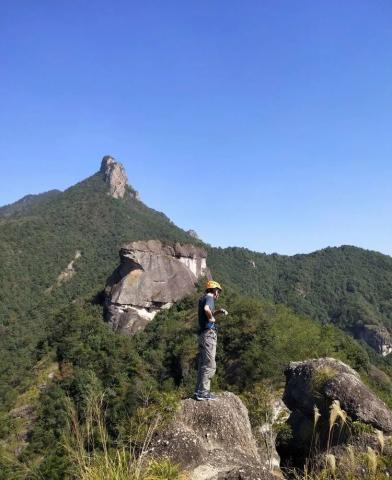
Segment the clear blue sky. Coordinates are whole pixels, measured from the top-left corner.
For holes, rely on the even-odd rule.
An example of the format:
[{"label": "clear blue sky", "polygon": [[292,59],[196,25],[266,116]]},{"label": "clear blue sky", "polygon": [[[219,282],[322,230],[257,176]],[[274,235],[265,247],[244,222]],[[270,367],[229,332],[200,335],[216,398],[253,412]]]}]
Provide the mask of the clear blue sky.
[{"label": "clear blue sky", "polygon": [[26,194],[65,188],[97,171],[103,154],[111,154],[125,165],[130,181],[147,205],[165,212],[179,227],[195,229],[204,240],[216,246],[243,246],[260,251],[286,253],[308,252],[331,245],[351,244],[392,254],[392,4],[390,0],[318,0],[196,1],[4,0],[0,1],[0,146],[1,176],[0,205],[12,202]]}]

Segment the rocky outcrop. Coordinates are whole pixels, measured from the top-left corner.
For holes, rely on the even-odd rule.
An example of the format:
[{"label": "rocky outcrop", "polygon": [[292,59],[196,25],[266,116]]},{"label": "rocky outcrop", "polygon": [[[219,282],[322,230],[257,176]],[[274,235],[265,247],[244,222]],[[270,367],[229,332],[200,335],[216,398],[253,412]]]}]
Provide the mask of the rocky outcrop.
[{"label": "rocky outcrop", "polygon": [[[320,454],[326,450],[330,451],[331,447],[347,443],[354,444],[358,441],[354,430],[347,426],[350,422],[357,421],[371,431],[378,430],[387,434],[392,433],[392,411],[373,393],[363,384],[357,372],[344,363],[332,358],[321,358],[298,362],[291,362],[285,371],[286,383],[283,399],[291,413],[287,423],[292,431],[292,438],[286,445],[279,447],[278,451],[282,459],[282,465],[286,468],[303,467],[309,456],[316,452]],[[336,421],[336,428],[332,427]]]},{"label": "rocky outcrop", "polygon": [[376,428],[386,433],[392,433],[392,411],[373,393],[363,384],[357,372],[345,364],[332,358],[311,359],[303,362],[291,362],[285,371],[286,379],[286,386],[283,399],[288,408],[292,411],[300,411],[303,415],[313,418],[315,405],[322,411],[329,407],[334,400],[338,400],[342,409],[354,420],[359,420]]},{"label": "rocky outcrop", "polygon": [[358,337],[364,341],[370,346],[383,356],[386,356],[392,353],[392,337],[386,328],[378,325],[364,325],[359,328]]},{"label": "rocky outcrop", "polygon": [[218,396],[217,401],[203,402],[197,402],[191,399],[183,400],[175,417],[167,427],[154,438],[148,454],[159,457],[166,456],[189,472],[192,480],[244,479],[263,480],[275,478],[261,460],[256,442],[253,436],[247,410],[239,398],[232,393],[226,392]]},{"label": "rocky outcrop", "polygon": [[291,411],[288,423],[291,428],[292,437],[285,445],[277,447],[282,459],[281,466],[291,471],[296,468],[302,471],[305,464],[311,467],[310,477],[320,478],[326,475],[335,478],[369,479],[369,460],[372,456],[377,473],[388,478],[391,472],[378,458],[390,456],[389,435],[392,431],[392,411],[362,383],[357,372],[345,364],[332,358],[322,358],[290,363],[286,370],[286,386],[283,399]]},{"label": "rocky outcrop", "polygon": [[105,292],[106,318],[115,330],[131,335],[144,328],[147,323],[152,320],[158,311],[168,308],[173,304],[194,291],[198,278],[209,275],[206,262],[206,253],[204,249],[190,245],[182,245],[178,243],[173,246],[163,244],[157,240],[133,242],[122,246],[120,250],[120,265],[108,280]]},{"label": "rocky outcrop", "polygon": [[100,172],[103,174],[105,182],[109,185],[109,194],[114,198],[123,198],[127,190],[128,180],[126,172],[122,164],[116,161],[113,157],[109,156],[104,156],[102,161],[101,166]]},{"label": "rocky outcrop", "polygon": [[13,442],[13,453],[17,456],[27,447],[28,443],[28,438],[32,431],[37,418],[36,407],[30,404],[26,404],[19,407],[13,409],[8,413],[13,422],[13,423],[19,427],[12,433],[15,437]]}]

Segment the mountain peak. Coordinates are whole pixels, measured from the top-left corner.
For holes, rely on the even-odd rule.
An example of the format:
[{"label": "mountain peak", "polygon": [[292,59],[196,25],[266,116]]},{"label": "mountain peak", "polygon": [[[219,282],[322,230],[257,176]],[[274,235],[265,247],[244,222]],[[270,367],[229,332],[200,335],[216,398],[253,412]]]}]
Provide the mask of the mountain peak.
[{"label": "mountain peak", "polygon": [[109,194],[114,198],[123,198],[128,184],[128,180],[126,172],[124,166],[120,163],[115,160],[111,155],[105,155],[102,160],[100,171],[104,176],[104,181],[108,184],[110,189]]}]

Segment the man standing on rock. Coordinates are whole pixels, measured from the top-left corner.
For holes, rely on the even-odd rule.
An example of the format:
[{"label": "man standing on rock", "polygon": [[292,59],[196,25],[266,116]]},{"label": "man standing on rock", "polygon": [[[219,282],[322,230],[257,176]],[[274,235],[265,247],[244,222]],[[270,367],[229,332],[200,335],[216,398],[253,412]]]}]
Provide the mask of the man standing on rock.
[{"label": "man standing on rock", "polygon": [[217,341],[217,327],[215,317],[222,314],[227,316],[228,312],[224,309],[215,310],[215,300],[218,299],[222,289],[219,283],[211,280],[207,282],[205,293],[199,300],[198,309],[199,333],[199,357],[197,381],[196,387],[194,395],[194,399],[199,401],[206,400],[215,400],[216,398],[210,391],[210,387],[211,379],[214,375],[216,370],[216,364],[215,360]]}]

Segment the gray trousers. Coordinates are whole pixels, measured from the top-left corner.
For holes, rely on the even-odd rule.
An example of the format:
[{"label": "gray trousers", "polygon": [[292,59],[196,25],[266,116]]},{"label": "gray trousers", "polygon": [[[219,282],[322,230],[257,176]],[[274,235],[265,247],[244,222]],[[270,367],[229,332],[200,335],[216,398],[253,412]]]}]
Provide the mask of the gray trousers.
[{"label": "gray trousers", "polygon": [[215,360],[217,343],[217,334],[214,330],[206,330],[199,335],[199,352],[198,369],[197,382],[195,391],[199,393],[205,393],[210,391],[211,378],[213,377],[216,371],[216,364]]}]

